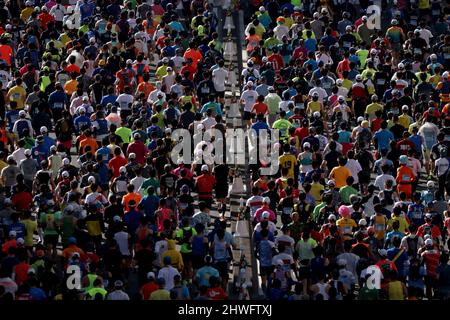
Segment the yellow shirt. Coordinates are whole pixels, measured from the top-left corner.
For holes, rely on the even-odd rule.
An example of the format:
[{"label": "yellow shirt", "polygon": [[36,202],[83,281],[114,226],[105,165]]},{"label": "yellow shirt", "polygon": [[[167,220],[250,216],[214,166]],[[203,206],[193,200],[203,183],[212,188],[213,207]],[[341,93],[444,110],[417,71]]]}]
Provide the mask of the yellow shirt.
[{"label": "yellow shirt", "polygon": [[408,228],[409,228],[409,224],[405,218],[401,216],[397,217],[396,216],[392,216],[392,217],[388,222],[388,226],[392,227],[394,221],[399,221],[399,227],[398,231],[404,233],[405,233]]},{"label": "yellow shirt", "polygon": [[308,104],[308,113],[311,114],[315,112],[316,111],[321,111],[321,105],[319,101],[310,101]]},{"label": "yellow shirt", "polygon": [[389,300],[404,300],[404,296],[403,287],[401,282],[397,280],[393,281],[391,281],[388,288],[389,294]]},{"label": "yellow shirt", "polygon": [[27,233],[28,234],[24,237],[25,245],[25,246],[29,247],[33,246],[33,235],[36,230],[37,232],[37,221],[33,221],[29,219],[25,219],[21,221],[24,223]]},{"label": "yellow shirt", "polygon": [[399,117],[398,123],[404,127],[406,129],[408,129],[411,121],[410,117],[406,114],[401,114]]},{"label": "yellow shirt", "polygon": [[170,292],[166,290],[162,289],[158,289],[158,290],[152,292],[150,296],[149,300],[171,300],[170,297]]},{"label": "yellow shirt", "polygon": [[27,22],[27,21],[31,15],[34,10],[34,8],[32,7],[27,7],[21,11],[20,17],[23,22]]},{"label": "yellow shirt", "polygon": [[14,86],[8,91],[7,96],[9,97],[9,101],[16,101],[17,103],[17,109],[19,109],[19,110],[24,108],[24,104],[27,94],[25,89],[21,86]]},{"label": "yellow shirt", "polygon": [[161,66],[157,69],[157,70],[155,74],[158,78],[160,80],[162,80],[163,77],[168,74],[167,71],[167,67],[169,66],[163,65]]},{"label": "yellow shirt", "polygon": [[289,169],[287,175],[288,178],[294,178],[294,168],[297,164],[297,160],[295,156],[290,154],[283,154],[283,155],[279,157],[279,164],[281,168],[287,168]]},{"label": "yellow shirt", "polygon": [[322,194],[324,190],[324,186],[322,184],[314,182],[311,185],[310,195],[314,197],[316,204],[321,202],[322,200]]},{"label": "yellow shirt", "polygon": [[342,218],[336,221],[336,225],[340,231],[342,235],[348,235],[352,234],[353,227],[354,228],[358,227],[357,226],[356,222],[352,219],[350,218]]},{"label": "yellow shirt", "polygon": [[383,110],[383,106],[381,104],[377,103],[372,103],[368,105],[367,106],[365,112],[365,113],[369,115],[369,119],[373,119],[376,118],[375,113],[377,111],[381,111]]},{"label": "yellow shirt", "polygon": [[344,79],[342,83],[342,86],[347,89],[350,90],[352,88],[353,84],[353,82],[352,81],[348,79]]}]

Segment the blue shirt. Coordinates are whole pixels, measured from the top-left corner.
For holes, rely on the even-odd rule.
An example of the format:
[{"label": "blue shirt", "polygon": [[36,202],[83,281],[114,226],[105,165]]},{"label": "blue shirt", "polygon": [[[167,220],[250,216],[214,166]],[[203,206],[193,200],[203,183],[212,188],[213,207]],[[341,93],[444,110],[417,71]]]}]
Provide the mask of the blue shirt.
[{"label": "blue shirt", "polygon": [[64,91],[61,91],[57,90],[53,92],[49,95],[49,97],[48,102],[52,110],[53,109],[63,109],[66,104],[67,106],[67,96]]},{"label": "blue shirt", "polygon": [[44,141],[43,145],[44,145],[47,150],[48,148],[47,154],[51,153],[50,152],[50,148],[55,145],[56,145],[56,141],[50,137],[48,136],[44,136]]},{"label": "blue shirt", "polygon": [[424,224],[425,223],[424,218],[425,205],[421,204],[413,203],[408,207],[408,211],[407,215],[412,224],[413,224],[418,227]]},{"label": "blue shirt", "polygon": [[111,158],[111,156],[110,149],[106,146],[102,146],[104,147],[99,148],[96,153],[102,155],[103,162],[107,164]]},{"label": "blue shirt", "polygon": [[198,280],[200,286],[203,286],[210,287],[209,280],[211,276],[219,277],[219,273],[218,270],[210,266],[205,266],[197,270],[196,277]]},{"label": "blue shirt", "polygon": [[160,200],[158,196],[152,195],[146,195],[148,196],[144,196],[142,200],[140,201],[140,205],[143,205],[144,207],[144,212],[145,216],[149,217],[153,217],[156,210],[157,210],[159,203]]},{"label": "blue shirt", "polygon": [[269,130],[269,127],[267,123],[263,121],[257,121],[257,122],[253,124],[251,128],[255,130],[258,135],[260,130],[265,130],[263,129]]},{"label": "blue shirt", "polygon": [[42,144],[38,144],[33,147],[32,148],[31,150],[33,159],[35,159],[38,163],[40,166],[41,161],[45,160],[48,158],[49,154],[49,150],[45,145],[43,142]]},{"label": "blue shirt", "polygon": [[117,96],[113,95],[106,95],[105,97],[104,95],[101,101],[101,105],[104,107],[106,107],[108,103],[110,103],[114,105],[115,102],[117,98]]},{"label": "blue shirt", "polygon": [[390,148],[390,144],[389,146],[391,140],[394,140],[394,136],[392,132],[388,130],[379,130],[375,133],[374,137],[374,141],[376,138],[378,145],[378,150],[380,153],[382,149],[384,149],[389,150]]},{"label": "blue shirt", "polygon": [[307,52],[314,52],[316,51],[316,47],[317,43],[316,39],[310,38],[309,38],[304,41],[304,46]]},{"label": "blue shirt", "polygon": [[12,223],[12,224],[8,226],[8,233],[11,231],[15,231],[16,233],[16,239],[20,238],[24,238],[26,234],[26,228],[24,224],[20,222],[15,222],[17,223]]},{"label": "blue shirt", "polygon": [[91,122],[89,117],[87,116],[79,115],[81,116],[76,117],[74,121],[74,124],[75,128],[77,131],[78,132],[81,130],[84,125],[86,125],[89,127],[91,126]]},{"label": "blue shirt", "polygon": [[[408,255],[405,250],[394,262],[397,269],[399,275],[401,276],[405,276],[406,274],[405,265],[405,261],[408,260]],[[392,248],[387,250],[387,258],[392,261],[394,259],[401,249],[397,248]]]},{"label": "blue shirt", "polygon": [[33,300],[43,300],[47,298],[45,293],[42,289],[38,288],[31,288],[29,291],[29,293]]}]

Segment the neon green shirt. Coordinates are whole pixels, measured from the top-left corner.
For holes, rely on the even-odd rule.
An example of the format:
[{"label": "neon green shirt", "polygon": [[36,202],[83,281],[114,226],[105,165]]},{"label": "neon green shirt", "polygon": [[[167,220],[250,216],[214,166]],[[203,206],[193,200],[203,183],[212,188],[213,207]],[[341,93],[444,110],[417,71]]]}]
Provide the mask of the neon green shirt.
[{"label": "neon green shirt", "polygon": [[115,134],[116,134],[122,138],[123,143],[130,143],[131,139],[132,131],[130,128],[126,127],[121,127],[117,129],[116,128]]}]

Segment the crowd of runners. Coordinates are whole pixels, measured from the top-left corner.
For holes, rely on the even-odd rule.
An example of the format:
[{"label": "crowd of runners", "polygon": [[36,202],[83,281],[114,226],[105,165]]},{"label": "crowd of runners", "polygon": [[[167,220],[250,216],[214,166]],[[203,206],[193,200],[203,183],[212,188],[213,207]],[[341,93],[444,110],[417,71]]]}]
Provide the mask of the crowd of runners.
[{"label": "crowd of runners", "polygon": [[[253,230],[252,239],[259,284],[266,300],[385,300],[448,299],[450,295],[449,237],[450,233],[450,53],[449,10],[444,1],[425,0],[361,1],[293,1],[119,0],[1,0],[0,5],[0,207],[0,300],[222,300],[235,297],[230,285],[230,265],[240,259],[232,254],[239,246],[229,228],[230,192],[234,166],[206,162],[202,155],[208,151],[218,154],[210,137],[193,146],[192,163],[171,158],[172,149],[179,141],[171,136],[175,129],[184,128],[193,136],[212,128],[225,133],[231,103],[225,92],[228,86],[235,88],[243,125],[259,134],[265,129],[276,129],[280,134],[272,152],[279,153],[279,170],[274,176],[264,176],[261,163],[247,167],[251,185],[240,216],[248,218]],[[227,12],[217,16],[215,8],[246,11],[242,36],[244,63],[237,69],[224,55],[225,46],[219,24]]]}]

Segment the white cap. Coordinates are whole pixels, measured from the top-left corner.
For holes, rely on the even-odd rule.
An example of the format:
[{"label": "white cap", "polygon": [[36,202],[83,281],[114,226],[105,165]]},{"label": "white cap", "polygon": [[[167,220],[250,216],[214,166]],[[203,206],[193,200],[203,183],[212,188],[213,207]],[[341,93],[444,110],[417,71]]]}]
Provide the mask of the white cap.
[{"label": "white cap", "polygon": [[122,173],[126,173],[126,171],[127,171],[125,166],[121,166],[119,169],[119,172]]},{"label": "white cap", "polygon": [[355,79],[358,81],[361,81],[362,80],[362,76],[363,75],[360,74],[356,75]]},{"label": "white cap", "polygon": [[204,171],[209,171],[209,169],[207,165],[205,163],[204,165],[202,165],[201,169],[202,173]]},{"label": "white cap", "polygon": [[89,37],[89,42],[91,43],[95,43],[96,40],[95,37],[91,37],[90,39]]},{"label": "white cap", "polygon": [[313,114],[314,117],[316,118],[320,118],[320,112],[319,111],[315,111]]},{"label": "white cap", "polygon": [[69,177],[70,175],[68,171],[63,171],[62,174],[63,177]]},{"label": "white cap", "polygon": [[248,81],[247,84],[248,87],[253,87],[254,83],[252,81]]},{"label": "white cap", "polygon": [[444,79],[449,77],[449,73],[450,72],[446,71],[442,74],[442,76]]},{"label": "white cap", "polygon": [[352,26],[348,25],[346,27],[346,31],[351,31],[352,30]]},{"label": "white cap", "polygon": [[380,256],[385,257],[387,256],[387,250],[383,249],[379,249],[378,252]]},{"label": "white cap", "polygon": [[121,220],[120,216],[117,215],[113,217],[113,221],[116,222],[120,222]]},{"label": "white cap", "polygon": [[96,182],[96,180],[94,176],[89,176],[88,179],[88,183],[92,184]]},{"label": "white cap", "polygon": [[41,134],[42,133],[44,133],[48,132],[48,130],[46,126],[42,126],[40,129]]},{"label": "white cap", "polygon": [[425,218],[431,219],[432,218],[432,214],[430,213],[426,213],[425,216]]},{"label": "white cap", "polygon": [[264,211],[261,216],[262,219],[269,219],[270,215],[271,214],[267,211]]},{"label": "white cap", "polygon": [[328,12],[326,8],[322,8],[321,13],[323,14],[327,14]]},{"label": "white cap", "polygon": [[16,237],[17,235],[16,231],[12,230],[9,232],[9,237]]},{"label": "white cap", "polygon": [[127,65],[130,64],[134,63],[133,62],[131,59],[127,59],[126,62]]},{"label": "white cap", "polygon": [[378,100],[378,96],[375,94],[373,94],[371,98],[372,101],[377,101]]},{"label": "white cap", "polygon": [[428,239],[426,240],[425,241],[425,245],[428,246],[433,246],[433,240],[432,239]]},{"label": "white cap", "polygon": [[18,238],[16,241],[17,244],[19,245],[23,245],[25,242],[23,238]]},{"label": "white cap", "polygon": [[36,274],[36,272],[34,268],[29,268],[27,272],[27,274]]},{"label": "white cap", "polygon": [[314,18],[319,18],[320,15],[319,12],[314,12],[313,17]]},{"label": "white cap", "polygon": [[345,101],[345,97],[341,95],[338,97],[338,101]]},{"label": "white cap", "polygon": [[337,79],[336,81],[336,85],[339,86],[341,86],[343,84],[343,80],[341,79]]},{"label": "white cap", "polygon": [[151,279],[149,278],[155,279],[155,273],[153,272],[148,272],[147,275],[147,279]]},{"label": "white cap", "polygon": [[259,9],[260,12],[265,12],[266,10],[264,6],[260,6]]},{"label": "white cap", "polygon": [[328,220],[336,220],[336,216],[334,214],[330,214],[328,217]]},{"label": "white cap", "polygon": [[403,105],[402,108],[402,110],[406,111],[410,109],[409,108],[407,105]]},{"label": "white cap", "polygon": [[398,24],[398,20],[394,19],[392,19],[391,22],[392,25],[397,25]]},{"label": "white cap", "polygon": [[400,69],[404,69],[405,67],[406,66],[402,63],[400,63],[396,66]]},{"label": "white cap", "polygon": [[31,149],[27,149],[24,151],[24,155],[27,156],[31,156]]},{"label": "white cap", "polygon": [[128,155],[129,159],[135,159],[136,158],[136,154],[135,153],[131,153]]},{"label": "white cap", "polygon": [[27,0],[25,3],[26,6],[33,6],[34,5],[33,1]]},{"label": "white cap", "polygon": [[378,53],[377,49],[373,48],[370,50],[371,55],[373,52],[373,54],[377,54]]},{"label": "white cap", "polygon": [[365,15],[363,16],[362,17],[362,21],[367,21],[368,19],[369,18]]},{"label": "white cap", "polygon": [[15,160],[13,156],[11,155],[10,154],[7,158],[7,161]]},{"label": "white cap", "polygon": [[311,146],[309,142],[305,142],[303,145],[303,148],[310,148]]},{"label": "white cap", "polygon": [[364,121],[365,120],[364,117],[360,116],[357,118],[357,121],[358,123]]},{"label": "white cap", "polygon": [[367,223],[366,219],[360,219],[358,223],[360,226],[366,226],[367,224]]},{"label": "white cap", "polygon": [[86,113],[86,109],[84,107],[80,107],[79,110],[80,115],[82,113]]},{"label": "white cap", "polygon": [[19,116],[26,116],[26,111],[22,110],[20,111],[19,112]]},{"label": "white cap", "polygon": [[430,57],[431,60],[436,60],[437,59],[437,55],[435,54],[431,54]]},{"label": "white cap", "polygon": [[62,162],[64,164],[62,165],[66,165],[70,164],[70,160],[68,158],[64,158]]},{"label": "white cap", "polygon": [[428,181],[427,183],[427,187],[430,188],[434,188],[435,186],[435,185],[434,181]]},{"label": "white cap", "polygon": [[169,134],[173,131],[172,130],[171,128],[166,128],[165,131],[166,134],[170,133]]},{"label": "white cap", "polygon": [[170,60],[166,57],[165,56],[162,60],[163,63],[168,63],[169,61]]},{"label": "white cap", "polygon": [[50,152],[51,151],[57,150],[57,147],[54,145],[53,144],[50,148]]},{"label": "white cap", "polygon": [[83,96],[82,99],[83,102],[89,102],[89,97],[85,96]]},{"label": "white cap", "polygon": [[265,204],[270,204],[271,201],[269,197],[265,197],[264,196],[263,201]]}]

